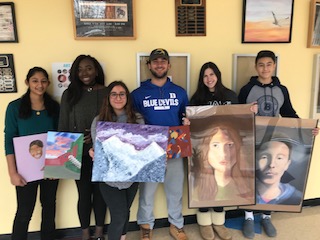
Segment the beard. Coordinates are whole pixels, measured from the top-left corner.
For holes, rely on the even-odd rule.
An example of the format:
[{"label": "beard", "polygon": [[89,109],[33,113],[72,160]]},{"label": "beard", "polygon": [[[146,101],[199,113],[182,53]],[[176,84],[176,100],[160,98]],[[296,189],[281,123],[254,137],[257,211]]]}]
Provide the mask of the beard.
[{"label": "beard", "polygon": [[155,78],[160,79],[161,79],[167,76],[168,71],[166,71],[160,75],[161,74],[157,74],[155,71],[154,72],[151,68],[150,71]]}]

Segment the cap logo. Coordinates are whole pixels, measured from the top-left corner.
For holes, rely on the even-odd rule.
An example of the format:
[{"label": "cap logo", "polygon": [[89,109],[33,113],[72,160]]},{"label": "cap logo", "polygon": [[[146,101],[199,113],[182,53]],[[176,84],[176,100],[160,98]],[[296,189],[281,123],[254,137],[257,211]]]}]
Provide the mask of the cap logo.
[{"label": "cap logo", "polygon": [[153,54],[156,55],[166,55],[165,51],[162,49],[156,49]]}]

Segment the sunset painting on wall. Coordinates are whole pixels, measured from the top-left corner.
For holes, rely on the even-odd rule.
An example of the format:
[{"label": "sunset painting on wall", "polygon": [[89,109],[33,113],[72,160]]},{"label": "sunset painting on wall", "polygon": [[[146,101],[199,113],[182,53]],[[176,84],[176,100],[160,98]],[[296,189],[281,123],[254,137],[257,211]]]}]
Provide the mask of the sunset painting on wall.
[{"label": "sunset painting on wall", "polygon": [[291,38],[293,7],[293,0],[244,0],[243,6],[242,43],[287,43],[291,42]]}]

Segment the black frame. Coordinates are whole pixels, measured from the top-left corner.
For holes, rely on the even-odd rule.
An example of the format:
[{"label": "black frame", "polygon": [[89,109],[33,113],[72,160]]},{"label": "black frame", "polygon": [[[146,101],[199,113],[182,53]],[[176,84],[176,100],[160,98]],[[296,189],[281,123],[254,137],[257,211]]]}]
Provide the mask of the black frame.
[{"label": "black frame", "polygon": [[[134,10],[135,0],[105,0],[101,1],[79,0],[71,0],[74,8],[72,9],[73,15],[74,35],[76,40],[89,40],[98,39],[102,40],[115,39],[135,39],[135,21]],[[96,15],[95,11],[98,11],[100,15]],[[117,10],[121,11],[119,16]],[[111,15],[108,16],[108,11]]]},{"label": "black frame", "polygon": [[0,54],[0,93],[13,93],[17,92],[17,84],[15,71],[13,58],[13,54]]},{"label": "black frame", "polygon": [[[267,2],[264,6],[265,14],[265,18],[263,18],[263,12],[259,11],[254,8],[250,8],[250,4],[247,3],[256,1],[254,0],[243,0],[243,8],[242,31],[242,43],[290,43],[292,34],[292,24],[294,4],[294,0],[278,0],[278,3],[283,5],[289,8],[285,10],[292,10],[289,15],[285,11],[279,12],[284,9],[275,7],[273,3],[268,3],[268,0],[263,0]],[[253,17],[259,16],[258,21],[252,21],[250,27],[250,35],[247,31],[249,27],[248,21],[247,10],[249,10],[257,14]],[[273,31],[273,35],[268,35],[269,30]],[[291,1],[291,4],[287,4],[288,1]],[[288,34],[285,33],[288,32]]]},{"label": "black frame", "polygon": [[[9,23],[6,27],[6,24],[4,24],[4,28],[6,28],[10,25],[12,24],[12,28],[14,28],[8,32],[10,33],[11,31],[12,36],[9,38],[6,37],[6,32],[5,34],[4,29],[0,28],[0,43],[17,43],[18,41],[18,37],[16,23],[15,11],[14,4],[13,2],[1,2],[0,5],[0,23],[8,21],[12,23],[11,24]],[[2,11],[5,11],[5,8],[3,8],[7,6],[10,6],[11,14],[7,20],[6,18],[6,14],[3,14]]]}]

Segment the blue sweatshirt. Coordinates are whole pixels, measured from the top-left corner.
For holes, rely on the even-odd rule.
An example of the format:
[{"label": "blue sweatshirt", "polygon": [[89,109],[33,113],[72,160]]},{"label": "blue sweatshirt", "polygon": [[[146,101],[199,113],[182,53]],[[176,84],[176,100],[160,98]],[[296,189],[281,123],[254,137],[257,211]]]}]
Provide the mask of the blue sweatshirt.
[{"label": "blue sweatshirt", "polygon": [[293,205],[300,205],[303,200],[303,196],[302,192],[301,192],[291,185],[287,183],[285,184],[280,182],[279,187],[281,191],[281,194],[277,197],[268,202],[264,201],[257,191],[256,192],[256,203],[259,204],[274,204]]},{"label": "blue sweatshirt", "polygon": [[161,87],[155,85],[151,83],[151,79],[149,79],[144,82],[142,82],[140,87],[135,90],[131,93],[135,109],[138,112],[144,117],[146,124],[152,125],[167,126],[178,126],[182,124],[182,119],[185,109],[188,104],[188,99],[186,91],[181,87],[171,82],[169,78],[168,78],[166,83]]}]

